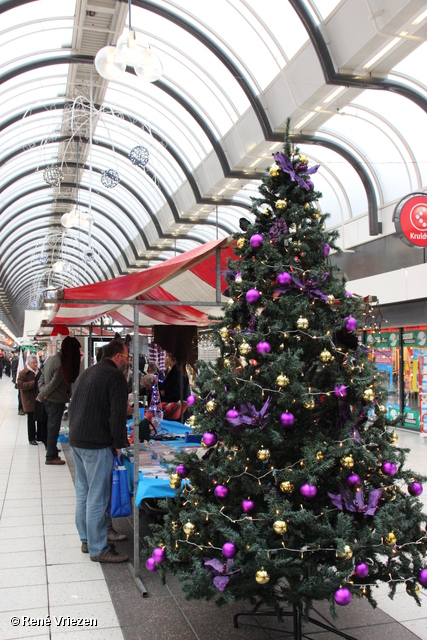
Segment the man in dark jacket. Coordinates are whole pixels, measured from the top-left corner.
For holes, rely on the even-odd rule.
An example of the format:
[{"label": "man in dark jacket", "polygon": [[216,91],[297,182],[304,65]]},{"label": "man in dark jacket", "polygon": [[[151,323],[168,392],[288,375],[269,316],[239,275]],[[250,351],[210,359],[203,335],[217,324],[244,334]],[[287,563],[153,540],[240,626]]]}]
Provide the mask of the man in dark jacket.
[{"label": "man in dark jacket", "polygon": [[62,416],[65,408],[65,404],[69,401],[71,392],[71,386],[65,382],[61,367],[60,352],[47,358],[38,382],[39,390],[37,401],[44,403],[48,417],[47,432],[47,440],[46,459],[45,464],[58,465],[62,465],[66,462],[59,457],[59,451],[57,447],[57,441],[61,425]]},{"label": "man in dark jacket", "polygon": [[129,556],[118,554],[108,543],[106,511],[109,507],[112,483],[113,451],[120,457],[122,447],[128,446],[126,425],[127,409],[127,386],[126,375],[129,368],[129,359],[128,350],[121,340],[113,340],[103,347],[103,357],[98,363],[82,372],[77,380],[69,408],[69,437],[76,468],[75,486],[76,490],[76,525],[82,545],[82,552],[90,554],[91,560],[98,562],[118,563],[126,561]]},{"label": "man in dark jacket", "polygon": [[23,409],[27,417],[27,428],[29,444],[37,446],[35,420],[34,413],[36,400],[35,379],[38,366],[37,357],[35,354],[30,354],[27,358],[26,366],[20,372],[17,379],[17,385],[21,396]]}]

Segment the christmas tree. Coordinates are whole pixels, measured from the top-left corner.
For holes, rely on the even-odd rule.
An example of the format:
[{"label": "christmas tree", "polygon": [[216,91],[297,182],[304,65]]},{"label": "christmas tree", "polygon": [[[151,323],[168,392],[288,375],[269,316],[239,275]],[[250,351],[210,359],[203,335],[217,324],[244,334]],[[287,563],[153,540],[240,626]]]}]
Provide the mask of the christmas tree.
[{"label": "christmas tree", "polygon": [[213,335],[221,353],[216,363],[200,363],[194,394],[194,431],[203,435],[201,454],[177,454],[170,485],[181,488],[175,500],[168,500],[164,526],[153,525],[153,535],[147,539],[153,556],[146,561],[148,569],[177,573],[187,598],[215,599],[218,604],[244,599],[271,607],[278,613],[285,602],[309,610],[313,600],[329,600],[335,616],[335,604],[348,605],[353,597],[367,597],[374,607],[373,589],[377,583],[388,582],[392,596],[398,583],[406,583],[406,591],[419,602],[419,584],[427,588],[427,535],[419,496],[425,479],[404,468],[406,450],[396,447],[397,434],[387,426],[384,392],[370,350],[358,341],[357,326],[361,314],[359,297],[351,294],[328,256],[338,235],[325,229],[326,216],[316,205],[320,197],[311,180],[319,166],[308,168],[308,159],[290,146],[289,124],[282,153],[278,151],[253,203],[254,224],[242,220],[243,233],[238,235],[234,259],[229,262],[226,275],[229,297],[222,322],[213,326]]}]

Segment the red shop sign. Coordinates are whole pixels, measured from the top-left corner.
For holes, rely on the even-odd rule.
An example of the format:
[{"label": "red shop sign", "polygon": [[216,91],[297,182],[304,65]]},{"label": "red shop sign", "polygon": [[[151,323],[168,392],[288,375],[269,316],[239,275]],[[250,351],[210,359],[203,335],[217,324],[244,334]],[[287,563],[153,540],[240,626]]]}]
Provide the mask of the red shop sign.
[{"label": "red shop sign", "polygon": [[397,234],[404,243],[410,246],[423,247],[427,247],[427,195],[421,192],[415,192],[404,197],[397,205],[394,211],[393,218]]}]

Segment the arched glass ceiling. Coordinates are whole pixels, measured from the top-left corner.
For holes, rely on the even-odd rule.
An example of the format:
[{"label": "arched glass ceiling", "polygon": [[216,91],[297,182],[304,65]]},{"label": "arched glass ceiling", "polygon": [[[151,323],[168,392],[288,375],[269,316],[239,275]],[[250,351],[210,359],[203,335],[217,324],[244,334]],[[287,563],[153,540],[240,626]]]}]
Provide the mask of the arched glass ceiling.
[{"label": "arched glass ceiling", "polygon": [[[371,232],[372,217],[409,191],[425,189],[427,165],[423,137],[427,96],[425,63],[426,47],[422,40],[426,19],[416,20],[426,8],[416,1],[406,0],[395,14],[387,0],[376,0],[378,12],[383,8],[390,22],[384,32],[374,31],[369,1],[358,6],[358,34],[354,33],[352,20],[353,0],[284,0],[273,6],[261,0],[218,0],[213,4],[196,0],[133,0],[132,21],[137,33],[161,58],[165,75],[155,84],[143,82],[129,71],[116,81],[106,82],[96,74],[91,63],[97,51],[108,42],[115,42],[126,25],[127,1],[100,0],[88,10],[84,0],[3,0],[0,4],[0,211],[0,278],[8,284],[9,306],[28,304],[31,278],[44,279],[46,267],[25,256],[22,268],[16,266],[15,254],[27,246],[30,253],[50,230],[61,233],[60,216],[74,206],[76,198],[82,208],[93,207],[92,243],[97,263],[83,263],[81,258],[90,238],[83,231],[63,249],[73,265],[73,282],[83,284],[150,264],[238,229],[241,216],[250,219],[251,197],[257,197],[259,180],[280,144],[287,116],[291,116],[295,141],[312,163],[320,163],[315,186],[324,193],[319,205],[332,216],[327,224],[344,230],[353,219],[366,220],[366,240]],[[94,95],[92,154],[88,143],[89,118],[73,120],[73,101],[83,101]],[[65,179],[60,189],[45,184],[42,170],[49,164],[63,165]],[[145,171],[131,165],[127,154],[137,144],[148,148],[151,157]],[[121,183],[109,190],[100,181],[104,169],[119,171]],[[71,136],[81,137],[79,164],[87,167],[76,175],[76,141],[70,142]],[[379,67],[372,63],[366,73],[360,69],[377,54]],[[388,76],[394,91],[381,91]],[[388,54],[381,49],[397,37]]]}]

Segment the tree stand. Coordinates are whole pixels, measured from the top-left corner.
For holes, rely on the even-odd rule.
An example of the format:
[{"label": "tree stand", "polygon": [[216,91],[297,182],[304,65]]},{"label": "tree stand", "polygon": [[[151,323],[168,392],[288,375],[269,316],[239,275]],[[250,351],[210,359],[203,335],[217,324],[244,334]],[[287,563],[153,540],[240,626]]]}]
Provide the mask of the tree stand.
[{"label": "tree stand", "polygon": [[[293,632],[283,632],[292,637],[293,635],[293,640],[303,640],[306,636],[302,634],[302,619],[303,621],[302,607],[297,605],[293,605],[293,611],[282,612],[281,615],[285,617],[293,617]],[[357,640],[357,639],[324,623],[309,617],[306,619],[313,624],[331,632],[333,634],[349,640]],[[234,615],[234,627],[239,628],[238,618],[243,615],[248,616],[277,616],[276,612],[272,611],[264,611],[260,612],[255,610],[251,612],[240,612]]]}]

